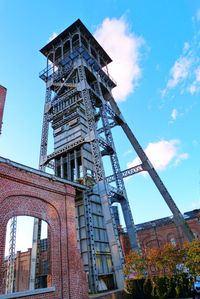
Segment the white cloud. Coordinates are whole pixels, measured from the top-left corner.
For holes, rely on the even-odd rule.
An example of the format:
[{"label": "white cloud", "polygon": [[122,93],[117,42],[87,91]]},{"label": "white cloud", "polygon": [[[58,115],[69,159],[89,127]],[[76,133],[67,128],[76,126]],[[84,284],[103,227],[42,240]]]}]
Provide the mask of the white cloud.
[{"label": "white cloud", "polygon": [[[174,161],[175,166],[179,164],[181,160],[187,159],[189,154],[185,153],[178,153],[178,146],[181,142],[178,140],[168,140],[170,141],[164,140],[162,140],[154,143],[149,143],[145,151],[146,154],[153,165],[157,170],[164,170]],[[133,160],[133,161],[128,163],[128,168],[132,167],[141,163],[140,159],[138,157]]]},{"label": "white cloud", "polygon": [[[183,45],[182,52],[178,58],[175,61],[169,72],[169,79],[167,80],[166,87],[161,90],[161,97],[165,97],[168,93],[171,90],[179,87],[181,94],[188,92],[192,95],[200,91],[200,68],[199,64],[200,58],[199,60],[200,42],[200,31],[196,30],[190,42],[186,41]],[[200,8],[197,12],[195,17],[193,17],[194,28],[198,28],[199,26],[198,22],[200,21]]]},{"label": "white cloud", "polygon": [[171,113],[171,117],[173,121],[175,121],[178,115],[178,113],[177,109],[174,108]]},{"label": "white cloud", "polygon": [[195,69],[194,70],[194,74],[195,78],[192,83],[188,86],[188,92],[192,95],[196,93],[200,90],[200,66],[199,66]]},{"label": "white cloud", "polygon": [[179,165],[182,160],[187,160],[189,158],[189,154],[187,153],[182,153],[178,155],[176,159],[174,164],[175,166]]},{"label": "white cloud", "polygon": [[55,32],[53,32],[49,38],[48,40],[49,42],[53,40],[53,39],[57,37],[58,34]]},{"label": "white cloud", "polygon": [[94,34],[96,38],[112,59],[113,61],[109,66],[109,72],[114,79],[117,83],[117,87],[113,89],[113,95],[117,101],[124,101],[130,93],[134,91],[134,89],[137,85],[138,81],[141,76],[141,68],[139,64],[140,56],[140,51],[141,47],[144,43],[143,38],[137,36],[132,32],[130,32],[128,24],[126,20],[122,17],[119,19],[114,18],[112,19],[108,18],[104,19],[102,23],[99,27]]},{"label": "white cloud", "polygon": [[199,82],[200,82],[200,66],[198,66],[195,70],[196,81]]},{"label": "white cloud", "polygon": [[186,52],[189,50],[190,46],[191,45],[187,42],[185,42],[183,47],[183,51]]},{"label": "white cloud", "polygon": [[188,91],[191,95],[195,94],[198,90],[198,88],[196,84],[195,83],[194,81],[189,87],[188,85]]},{"label": "white cloud", "polygon": [[181,82],[188,77],[191,63],[191,60],[185,57],[180,57],[174,64],[170,71],[170,76],[172,77],[168,80],[167,85],[167,89],[171,89],[175,87]]}]

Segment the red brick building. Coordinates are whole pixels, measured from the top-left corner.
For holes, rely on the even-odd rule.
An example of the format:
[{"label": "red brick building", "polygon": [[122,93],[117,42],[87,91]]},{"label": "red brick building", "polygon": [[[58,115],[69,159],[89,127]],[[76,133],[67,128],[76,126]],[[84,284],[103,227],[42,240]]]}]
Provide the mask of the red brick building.
[{"label": "red brick building", "polygon": [[31,261],[31,249],[27,249],[29,250],[25,252],[18,251],[16,256],[15,263],[15,278],[14,287],[15,291],[21,291],[28,290],[29,288],[29,280]]},{"label": "red brick building", "polygon": [[[15,216],[30,216],[41,219],[47,222],[50,228],[49,240],[50,248],[50,262],[51,286],[45,289],[21,292],[12,294],[12,298],[51,299],[75,299],[84,299],[88,298],[87,282],[80,254],[77,248],[76,230],[75,223],[75,188],[85,188],[78,184],[68,182],[37,170],[0,158],[0,295],[5,293],[5,278],[4,257],[5,247],[6,227],[9,219]],[[28,262],[25,267],[25,255],[19,252],[16,261],[16,268],[24,266],[23,271],[28,272]],[[23,276],[18,276],[18,281],[24,288],[26,283]]]},{"label": "red brick building", "polygon": [[[164,218],[158,219],[136,225],[137,234],[141,248],[152,247],[158,247],[165,243],[170,242],[177,245],[181,246],[186,240],[182,232],[175,225],[172,217],[166,217]],[[188,225],[194,234],[197,239],[200,235],[200,209],[195,209],[197,210],[190,211],[183,214],[184,217]],[[126,232],[120,229],[120,239],[123,251],[125,255],[129,252],[130,248],[128,237]]]},{"label": "red brick building", "polygon": [[[173,220],[170,216],[165,218],[159,219],[136,225],[139,240],[142,248],[149,247],[158,247],[167,242],[170,242],[181,246],[185,240],[181,232],[179,232],[173,222]],[[31,251],[31,249],[25,252],[17,252],[15,267],[15,285],[16,291],[19,291],[28,289]],[[39,276],[41,283],[41,287],[47,287],[48,271],[48,239],[42,239],[40,246],[39,271]],[[200,209],[188,212],[184,214],[185,219],[197,238],[200,233]],[[122,246],[122,251],[126,254],[130,251],[130,245],[127,234],[121,230],[120,235],[120,239]]]},{"label": "red brick building", "polygon": [[[30,248],[26,251],[17,251],[15,259],[14,268],[14,290],[15,292],[24,291],[29,289],[29,282],[30,274],[31,262],[31,258],[32,248]],[[36,275],[36,279],[38,279],[39,283],[38,282],[39,288],[44,288],[51,287],[51,278],[49,263],[50,256],[49,255],[48,240],[47,238],[45,239],[41,239],[40,242],[40,247],[38,261],[38,272]],[[6,258],[5,265],[5,269],[7,269],[7,260]]]}]

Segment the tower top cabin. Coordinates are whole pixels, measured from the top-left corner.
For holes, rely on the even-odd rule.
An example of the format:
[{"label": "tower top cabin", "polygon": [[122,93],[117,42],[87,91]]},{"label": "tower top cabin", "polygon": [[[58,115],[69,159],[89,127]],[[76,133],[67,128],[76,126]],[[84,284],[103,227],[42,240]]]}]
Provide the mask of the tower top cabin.
[{"label": "tower top cabin", "polygon": [[[81,55],[93,67],[96,72],[105,67],[104,70],[108,76],[108,71],[106,67],[112,60],[106,52],[94,37],[83,24],[80,19],[78,19],[61,33],[57,36],[40,50],[41,53],[47,57],[47,67],[52,66],[52,63],[58,67],[59,65],[63,66],[69,62],[69,61],[74,59]],[[40,75],[41,78],[46,81],[46,75],[43,70]],[[116,86],[115,82],[110,83],[112,88]]]},{"label": "tower top cabin", "polygon": [[113,61],[109,56],[81,21],[82,20],[78,19],[61,33],[57,36],[39,51],[46,56],[52,62],[54,62],[60,58],[62,58],[62,54],[65,55],[71,53],[75,50],[81,47],[86,48],[94,57],[100,64],[103,67]]}]

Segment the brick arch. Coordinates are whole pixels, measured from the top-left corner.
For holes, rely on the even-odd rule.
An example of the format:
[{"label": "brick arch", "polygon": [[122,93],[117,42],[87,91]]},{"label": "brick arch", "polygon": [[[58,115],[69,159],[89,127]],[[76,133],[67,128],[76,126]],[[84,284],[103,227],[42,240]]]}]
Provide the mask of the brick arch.
[{"label": "brick arch", "polygon": [[158,241],[160,246],[163,242],[162,237],[161,239],[160,235],[154,236],[156,235],[151,235],[144,237],[142,240],[142,246],[143,248],[148,247],[153,247],[157,246],[158,248]]},{"label": "brick arch", "polygon": [[[34,217],[39,218],[45,221],[50,225],[54,225],[53,224],[52,220],[55,218],[57,218],[60,224],[60,217],[59,212],[56,206],[52,204],[50,200],[48,202],[46,199],[39,197],[35,192],[35,194],[31,192],[24,192],[20,193],[17,190],[13,192],[4,193],[0,198],[0,212],[3,208],[5,209],[9,209],[5,211],[9,211],[11,215],[10,218],[14,216],[30,216]],[[11,204],[14,208],[15,206],[15,211],[9,208]],[[53,219],[49,215],[49,214],[54,215]],[[47,209],[48,213],[44,215],[44,213]]]},{"label": "brick arch", "polygon": [[[57,290],[60,283],[59,278],[61,275],[61,246],[59,237],[61,233],[61,227],[60,218],[58,213],[54,206],[44,200],[30,196],[18,195],[6,197],[1,203],[0,208],[0,225],[1,229],[0,242],[1,246],[0,251],[0,264],[3,263],[4,254],[5,250],[5,239],[7,222],[14,216],[30,216],[41,219],[47,222],[50,227],[50,240],[51,248],[50,252],[51,260],[53,260],[53,264],[51,261],[52,285],[55,286]],[[4,273],[0,272],[0,285],[4,286],[3,285],[3,277]],[[56,266],[60,264],[60,267]]]}]

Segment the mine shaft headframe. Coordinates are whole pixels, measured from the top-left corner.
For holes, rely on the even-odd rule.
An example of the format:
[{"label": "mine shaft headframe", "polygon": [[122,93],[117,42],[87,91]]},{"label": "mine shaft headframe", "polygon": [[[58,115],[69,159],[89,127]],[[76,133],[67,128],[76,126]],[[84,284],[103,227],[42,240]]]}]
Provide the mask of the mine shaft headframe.
[{"label": "mine shaft headframe", "polygon": [[121,120],[119,124],[122,128],[125,134],[129,140],[135,151],[140,159],[142,163],[143,170],[147,171],[152,179],[157,188],[171,211],[173,215],[174,223],[175,223],[177,227],[180,227],[187,240],[190,242],[194,239],[194,236],[192,232],[186,222],[183,216],[166,188],[163,183],[150,161],[134,135],[132,131],[128,125],[125,121],[119,108],[113,97],[110,97],[109,100],[111,106],[114,112],[118,115],[120,120]]}]

